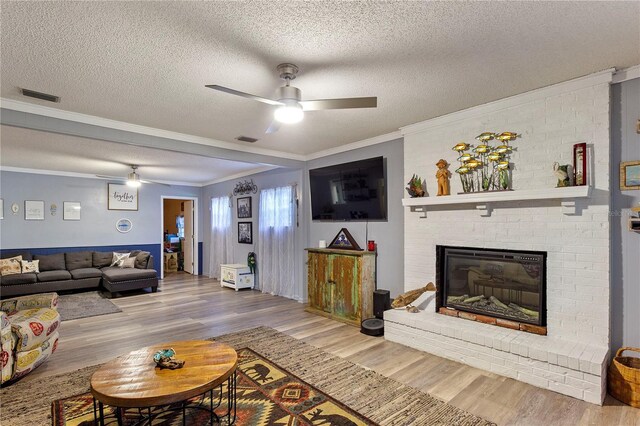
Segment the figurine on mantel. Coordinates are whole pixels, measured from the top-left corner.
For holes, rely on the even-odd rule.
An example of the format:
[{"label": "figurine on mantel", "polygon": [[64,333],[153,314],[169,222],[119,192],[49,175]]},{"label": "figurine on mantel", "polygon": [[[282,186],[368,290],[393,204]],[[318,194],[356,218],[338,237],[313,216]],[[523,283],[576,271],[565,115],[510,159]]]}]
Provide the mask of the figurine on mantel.
[{"label": "figurine on mantel", "polygon": [[450,173],[448,169],[449,164],[444,159],[440,159],[436,165],[438,168],[436,175],[438,186],[437,196],[450,195],[450,190],[449,181]]},{"label": "figurine on mantel", "polygon": [[425,196],[424,184],[422,179],[418,175],[414,174],[408,184],[409,185],[406,189],[411,198],[420,197]]},{"label": "figurine on mantel", "polygon": [[557,187],[566,187],[570,186],[569,169],[568,171],[569,165],[561,165],[560,166],[558,162],[554,162],[553,167],[554,175],[558,178]]}]

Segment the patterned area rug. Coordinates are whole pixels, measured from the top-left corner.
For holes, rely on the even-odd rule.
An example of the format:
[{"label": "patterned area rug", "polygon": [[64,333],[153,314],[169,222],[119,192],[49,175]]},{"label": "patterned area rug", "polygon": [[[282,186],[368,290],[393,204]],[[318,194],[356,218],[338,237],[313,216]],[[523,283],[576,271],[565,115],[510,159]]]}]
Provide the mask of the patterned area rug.
[{"label": "patterned area rug", "polygon": [[[239,349],[247,347],[292,373],[321,392],[344,404],[352,410],[382,425],[451,425],[472,426],[491,425],[492,423],[408,386],[321,350],[285,334],[267,327],[259,327],[221,336],[214,339]],[[100,366],[91,366],[73,372],[31,381],[28,376],[22,381],[0,390],[1,411],[0,422],[3,426],[27,426],[52,424],[51,409],[53,401],[88,392],[90,376]],[[316,426],[326,425],[317,421]]]},{"label": "patterned area rug", "polygon": [[96,291],[89,292],[77,293],[73,294],[59,295],[58,310],[61,316],[62,321],[102,315],[119,312],[123,311],[108,299],[102,297],[100,293]]},{"label": "patterned area rug", "polygon": [[[372,421],[359,414],[310,385],[276,364],[250,349],[245,348],[238,351],[237,402],[236,425],[241,426],[294,425],[311,425],[322,424],[358,426],[375,424]],[[93,400],[90,392],[69,398],[53,401],[53,426],[85,426],[94,425]],[[159,409],[154,413],[153,423],[163,425],[183,425],[182,413],[179,404],[171,407],[175,410]],[[195,425],[208,424],[210,417],[208,412],[198,409],[188,409],[186,416],[186,424]],[[137,410],[130,409],[124,412],[124,425],[134,424],[142,420]],[[228,405],[226,384],[222,391],[221,408],[215,410],[221,418],[226,414]],[[105,424],[118,424],[113,408],[105,407]],[[190,399],[189,404],[208,408],[211,400],[207,397]],[[219,390],[214,395],[214,406],[219,402]]]}]

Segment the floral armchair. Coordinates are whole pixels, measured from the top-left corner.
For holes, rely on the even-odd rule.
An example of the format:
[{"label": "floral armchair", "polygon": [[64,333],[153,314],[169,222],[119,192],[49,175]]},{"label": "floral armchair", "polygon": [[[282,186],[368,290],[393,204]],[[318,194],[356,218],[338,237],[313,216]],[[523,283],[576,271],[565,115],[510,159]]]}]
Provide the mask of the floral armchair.
[{"label": "floral armchair", "polygon": [[0,354],[1,368],[1,383],[15,380],[26,375],[40,365],[56,350],[59,337],[58,329],[60,322],[60,316],[57,310],[58,297],[57,293],[46,293],[7,299],[0,301],[0,340],[2,349]]}]

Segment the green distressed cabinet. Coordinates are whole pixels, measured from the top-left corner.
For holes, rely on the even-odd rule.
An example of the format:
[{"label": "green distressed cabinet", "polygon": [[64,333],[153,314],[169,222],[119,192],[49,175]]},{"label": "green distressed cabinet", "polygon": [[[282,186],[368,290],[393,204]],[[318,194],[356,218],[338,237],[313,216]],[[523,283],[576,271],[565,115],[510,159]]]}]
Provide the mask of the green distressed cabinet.
[{"label": "green distressed cabinet", "polygon": [[375,288],[375,252],[330,249],[310,248],[307,249],[308,262],[308,310],[341,321],[360,326],[361,320],[373,317],[373,292]]}]

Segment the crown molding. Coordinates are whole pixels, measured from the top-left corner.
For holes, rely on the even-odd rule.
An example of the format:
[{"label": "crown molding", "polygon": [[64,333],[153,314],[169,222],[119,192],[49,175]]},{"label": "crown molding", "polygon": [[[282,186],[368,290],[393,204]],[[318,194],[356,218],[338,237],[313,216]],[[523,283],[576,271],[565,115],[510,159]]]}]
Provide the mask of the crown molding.
[{"label": "crown molding", "polygon": [[393,132],[377,136],[348,144],[306,155],[304,160],[309,161],[315,159],[337,154],[386,142],[402,138],[402,133],[398,130]]},{"label": "crown molding", "polygon": [[634,66],[620,70],[614,73],[612,83],[614,84],[638,78],[640,78],[640,65],[636,65]]},{"label": "crown molding", "polygon": [[453,124],[460,121],[472,119],[481,116],[553,96],[601,84],[611,84],[615,69],[611,68],[606,70],[556,84],[536,89],[516,95],[465,109],[441,116],[430,119],[400,128],[401,134],[406,135],[418,133],[434,128]]},{"label": "crown molding", "polygon": [[249,176],[268,171],[281,168],[277,166],[264,166],[258,168],[239,173],[222,178],[210,181],[202,184],[203,187],[233,180],[238,179]]},{"label": "crown molding", "polygon": [[[36,169],[14,167],[0,166],[0,171],[20,173],[25,173],[66,177],[81,178],[101,180],[116,180],[105,177],[100,177],[92,174],[88,174],[71,172]],[[188,182],[158,180],[154,180],[151,184],[155,183],[176,186],[201,187],[205,184],[200,184]],[[124,176],[122,180],[126,180]]]},{"label": "crown molding", "polygon": [[96,126],[163,138],[220,148],[260,155],[265,155],[294,160],[304,161],[304,156],[280,151],[248,146],[244,147],[237,144],[214,139],[159,129],[80,113],[4,98],[0,98],[0,107],[5,109],[49,117]]}]

